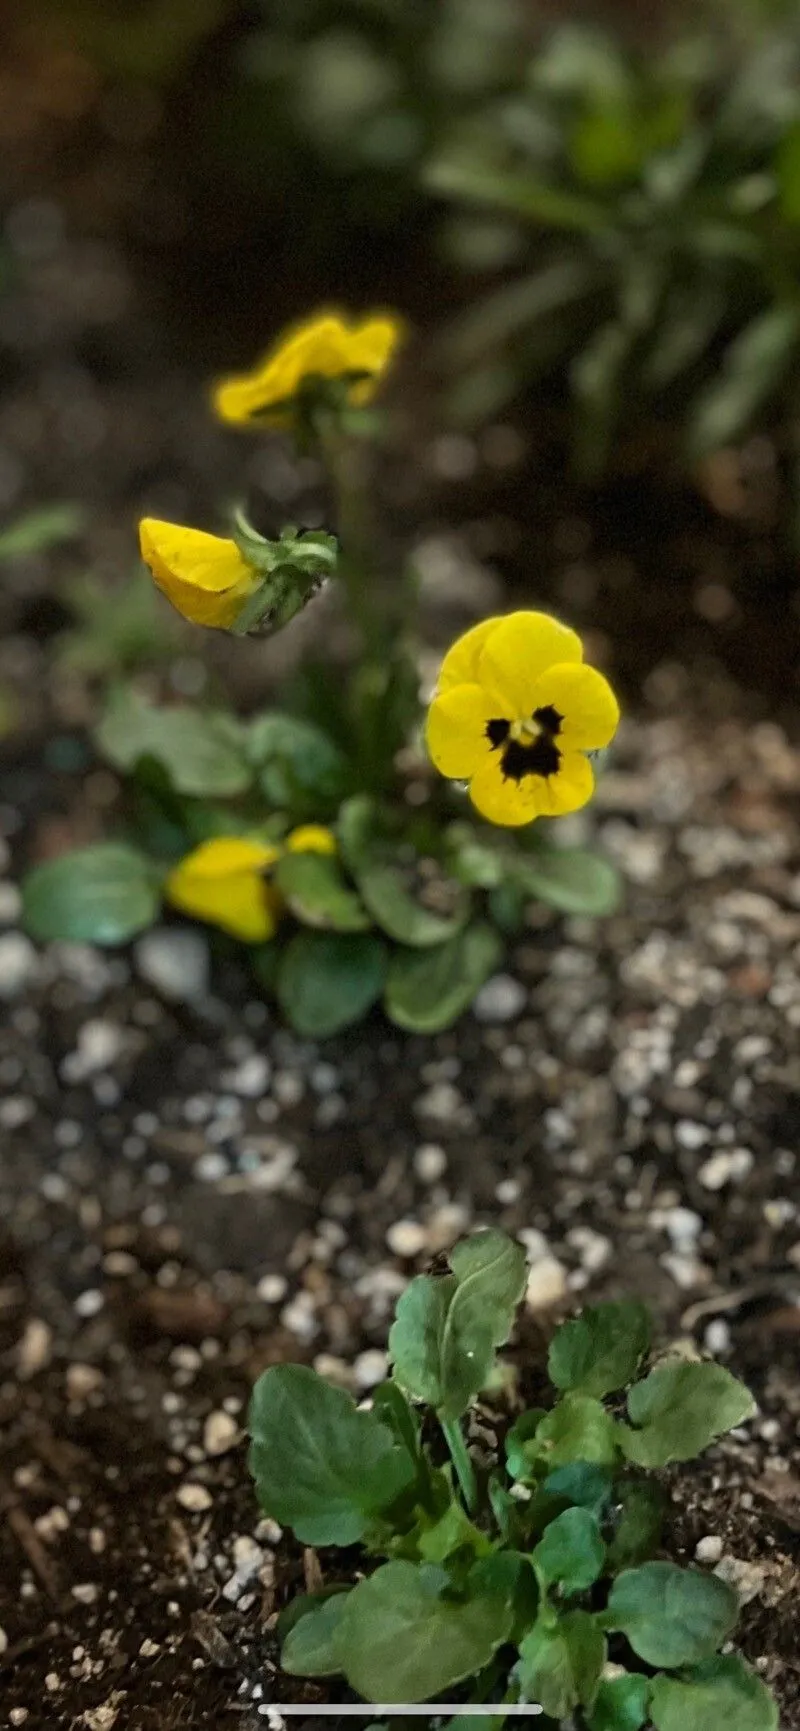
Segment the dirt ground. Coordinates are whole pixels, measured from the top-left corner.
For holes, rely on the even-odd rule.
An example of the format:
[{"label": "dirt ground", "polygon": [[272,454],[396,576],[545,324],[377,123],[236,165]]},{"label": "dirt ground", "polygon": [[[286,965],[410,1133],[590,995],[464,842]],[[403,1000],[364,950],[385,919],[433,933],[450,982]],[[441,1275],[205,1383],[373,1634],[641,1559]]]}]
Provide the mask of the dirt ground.
[{"label": "dirt ground", "polygon": [[[800,999],[800,782],[796,581],[772,535],[768,508],[751,510],[741,475],[715,475],[731,509],[725,519],[679,491],[627,483],[591,501],[543,473],[540,429],[524,418],[479,445],[433,437],[395,484],[390,508],[411,522],[425,580],[426,619],[439,633],[511,597],[553,602],[585,632],[628,696],[626,721],[591,815],[571,824],[617,859],[628,884],[623,911],[605,923],[561,919],[535,908],[502,973],[454,1032],[429,1040],[401,1037],[376,1014],[366,1028],[316,1048],[282,1032],[234,958],[197,933],[176,953],[177,924],[160,930],[158,947],[108,955],[69,945],[37,951],[20,932],[14,878],[24,862],[100,829],[116,788],[84,746],[93,694],[56,664],[52,637],[68,616],[62,583],[77,554],[30,558],[8,568],[3,596],[0,686],[14,694],[17,727],[2,746],[0,897],[0,1684],[8,1725],[32,1731],[147,1731],[275,1724],[274,1703],[308,1698],[308,1731],[323,1690],[281,1682],[270,1625],[304,1575],[334,1578],[349,1559],[304,1556],[259,1517],[246,1474],[242,1424],[251,1381],[268,1363],[300,1358],[361,1394],[381,1378],[391,1307],[407,1279],[472,1225],[491,1222],[523,1236],[532,1270],[516,1355],[524,1384],[540,1375],[551,1321],[582,1301],[627,1292],[648,1299],[663,1342],[689,1337],[749,1381],[761,1408],[754,1423],[672,1478],[668,1555],[684,1561],[709,1537],[745,1600],[740,1645],[778,1693],[785,1731],[800,1731],[795,1585],[800,1527],[800,1229],[797,1174]],[[0,301],[6,388],[0,404],[0,481],[5,513],[40,497],[79,498],[89,518],[80,553],[121,583],[131,565],[135,513],[145,505],[177,516],[221,496],[241,469],[262,500],[302,487],[279,453],[242,444],[209,423],[198,378],[174,353],[143,292],[114,248],[44,233],[39,212],[21,283]],[[235,673],[243,702],[253,703],[271,660],[249,644]],[[184,690],[206,647],[185,637],[175,685]]]}]

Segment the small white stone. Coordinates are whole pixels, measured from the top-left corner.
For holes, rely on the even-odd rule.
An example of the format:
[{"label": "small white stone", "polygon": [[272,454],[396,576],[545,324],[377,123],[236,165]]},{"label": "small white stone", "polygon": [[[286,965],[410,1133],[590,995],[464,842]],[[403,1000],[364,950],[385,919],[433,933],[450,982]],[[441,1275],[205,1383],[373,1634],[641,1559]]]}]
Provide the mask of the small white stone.
[{"label": "small white stone", "polygon": [[158,927],[139,938],[134,951],[136,966],[142,978],[164,996],[175,1001],[191,1001],[205,996],[208,990],[210,963],[208,942],[203,934],[189,927]]},{"label": "small white stone", "polygon": [[704,1343],[708,1351],[715,1356],[722,1356],[730,1352],[731,1342],[731,1332],[729,1326],[723,1318],[717,1318],[709,1323],[704,1334]]},{"label": "small white stone", "polygon": [[521,983],[508,974],[501,973],[490,978],[478,992],[473,1004],[473,1012],[477,1020],[486,1023],[504,1024],[519,1016],[527,1004],[528,993]]},{"label": "small white stone", "polygon": [[392,1254],[405,1258],[413,1258],[419,1255],[427,1244],[427,1234],[425,1229],[419,1222],[409,1219],[394,1222],[389,1228],[386,1235],[386,1242]]},{"label": "small white stone", "polygon": [[8,1637],[4,1628],[0,1625],[0,1655],[5,1653],[8,1647]]},{"label": "small white stone", "polygon": [[75,1362],[67,1367],[65,1379],[67,1396],[70,1401],[80,1401],[97,1392],[104,1386],[104,1374],[98,1367]]},{"label": "small white stone", "polygon": [[109,1068],[119,1057],[124,1049],[125,1037],[123,1029],[113,1022],[99,1018],[92,1018],[79,1029],[76,1050],[66,1057],[61,1066],[62,1078],[69,1083],[80,1083]]},{"label": "small white stone", "polygon": [[702,1218],[692,1210],[679,1206],[665,1210],[663,1217],[663,1224],[677,1252],[692,1252],[703,1226]]},{"label": "small white stone", "polygon": [[530,1270],[526,1288],[525,1301],[529,1309],[536,1311],[551,1308],[562,1300],[567,1290],[567,1279],[565,1267],[554,1255],[547,1254],[535,1262]]},{"label": "small white stone", "polygon": [[74,1307],[76,1314],[83,1319],[88,1319],[96,1315],[103,1309],[105,1301],[103,1293],[98,1289],[87,1289],[75,1298]]},{"label": "small white stone", "polygon": [[212,1507],[212,1498],[206,1487],[193,1481],[187,1481],[178,1488],[176,1495],[176,1499],[182,1508],[191,1513],[205,1513]]},{"label": "small white stone", "polygon": [[711,1565],[718,1563],[723,1553],[723,1541],[720,1535],[707,1535],[700,1539],[695,1548],[695,1557],[698,1562]]},{"label": "small white stone", "polygon": [[688,1150],[696,1150],[708,1142],[710,1133],[706,1126],[689,1120],[680,1120],[675,1127],[675,1139],[679,1146]]},{"label": "small white stone", "polygon": [[52,1347],[52,1333],[48,1324],[39,1318],[31,1318],[27,1323],[17,1347],[17,1366],[19,1378],[27,1379],[35,1375],[49,1363]]},{"label": "small white stone", "polygon": [[745,1178],[753,1165],[753,1157],[749,1150],[741,1148],[727,1151],[721,1151],[711,1156],[699,1169],[698,1176],[700,1183],[709,1191],[718,1191],[731,1181]]},{"label": "small white stone", "polygon": [[232,1416],[220,1409],[209,1414],[205,1421],[203,1433],[203,1447],[206,1454],[213,1457],[219,1456],[230,1451],[239,1440],[239,1428]]},{"label": "small white stone", "polygon": [[140,1643],[139,1654],[142,1658],[151,1658],[156,1656],[160,1650],[159,1644],[147,1637]]},{"label": "small white stone", "polygon": [[10,932],[0,937],[0,998],[10,1000],[20,995],[35,978],[39,968],[39,959],[36,949],[28,937],[18,932]]},{"label": "small white stone", "polygon": [[356,1384],[359,1389],[368,1389],[375,1386],[386,1378],[388,1367],[388,1359],[386,1353],[379,1349],[368,1349],[359,1354],[356,1358],[353,1365],[353,1372]]},{"label": "small white stone", "polygon": [[285,1296],[288,1289],[288,1283],[283,1275],[275,1274],[267,1274],[258,1282],[257,1289],[258,1297],[267,1303],[280,1303]]},{"label": "small white stone", "polygon": [[269,1084],[271,1069],[268,1059],[260,1053],[254,1053],[242,1061],[235,1070],[225,1072],[220,1078],[220,1085],[245,1098],[259,1098],[265,1093]]},{"label": "small white stone", "polygon": [[75,1584],[71,1589],[73,1597],[80,1603],[86,1605],[90,1605],[96,1602],[99,1590],[97,1584],[92,1582]]},{"label": "small white stone", "polygon": [[272,1545],[278,1545],[283,1535],[283,1530],[276,1521],[267,1517],[259,1522],[255,1530],[255,1536],[257,1540],[262,1540]]},{"label": "small white stone", "polygon": [[427,1143],[420,1146],[415,1152],[413,1160],[414,1172],[421,1182],[428,1184],[436,1183],[445,1173],[447,1162],[446,1151],[437,1144]]}]

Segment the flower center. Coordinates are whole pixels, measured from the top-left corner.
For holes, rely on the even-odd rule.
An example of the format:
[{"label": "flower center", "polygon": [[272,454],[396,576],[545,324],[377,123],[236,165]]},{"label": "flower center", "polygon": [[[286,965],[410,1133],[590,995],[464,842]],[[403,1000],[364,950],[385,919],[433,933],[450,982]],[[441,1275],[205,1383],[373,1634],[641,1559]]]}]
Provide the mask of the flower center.
[{"label": "flower center", "polygon": [[511,722],[501,719],[491,719],[486,726],[486,736],[493,750],[501,750],[501,770],[503,778],[521,782],[525,776],[531,774],[548,777],[557,773],[561,762],[561,753],[555,742],[562,726],[563,718],[552,705],[545,705],[534,711],[531,717]]}]

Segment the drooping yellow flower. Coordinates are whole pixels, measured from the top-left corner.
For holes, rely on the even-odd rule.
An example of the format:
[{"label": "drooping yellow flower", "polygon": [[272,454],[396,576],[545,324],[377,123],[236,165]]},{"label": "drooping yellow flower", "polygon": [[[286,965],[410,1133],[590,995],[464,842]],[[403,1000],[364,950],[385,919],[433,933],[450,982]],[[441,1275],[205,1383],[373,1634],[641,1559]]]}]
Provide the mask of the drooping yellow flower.
[{"label": "drooping yellow flower", "polygon": [[284,851],[334,853],[337,844],[331,832],[320,825],[305,825],[296,829],[280,844],[242,836],[213,838],[201,844],[175,867],[166,880],[165,895],[172,905],[187,914],[214,925],[247,943],[264,942],[274,935],[282,905],[280,894],[269,880],[269,873]]},{"label": "drooping yellow flower", "polygon": [[281,425],[291,418],[294,402],[300,392],[319,381],[348,380],[347,401],[360,407],[372,399],[403,335],[403,324],[395,314],[380,314],[352,324],[336,310],[322,311],[284,334],[251,372],[222,380],[213,390],[212,403],[219,418],[234,425]]},{"label": "drooping yellow flower", "polygon": [[525,825],[537,817],[565,815],[582,807],[592,795],[595,779],[586,753],[608,745],[620,720],[617,701],[605,677],[582,662],[583,648],[575,632],[541,612],[522,611],[486,620],[463,635],[446,654],[427,719],[427,745],[433,763],[447,777],[468,782],[471,800],[482,816],[501,826]]},{"label": "drooping yellow flower", "polygon": [[146,517],[139,525],[141,555],[158,586],[178,611],[193,623],[228,629],[233,625],[244,603],[262,581],[257,572],[247,563],[233,540],[220,537],[192,528]]}]

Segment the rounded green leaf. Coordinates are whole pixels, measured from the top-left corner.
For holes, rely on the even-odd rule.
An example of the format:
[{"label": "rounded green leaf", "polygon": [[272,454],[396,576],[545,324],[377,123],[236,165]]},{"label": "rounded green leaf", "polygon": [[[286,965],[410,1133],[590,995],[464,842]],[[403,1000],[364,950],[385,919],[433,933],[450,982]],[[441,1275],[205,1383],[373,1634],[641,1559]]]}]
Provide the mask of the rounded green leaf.
[{"label": "rounded green leaf", "polygon": [[779,1717],[777,1704],[762,1680],[736,1655],[713,1657],[698,1665],[680,1679],[661,1676],[653,1679],[650,1715],[656,1731],[710,1731],[718,1726],[726,1731],[778,1731]]},{"label": "rounded green leaf", "polygon": [[252,771],[245,758],[238,727],[231,716],[209,714],[189,707],[163,707],[151,703],[129,686],[116,691],[94,735],[99,749],[116,768],[132,772],[142,759],[152,759],[166,771],[173,790],[191,797],[232,797],[245,791],[252,781]]},{"label": "rounded green leaf", "polygon": [[341,1671],[337,1648],[338,1634],[348,1594],[343,1592],[333,1594],[308,1608],[289,1630],[281,1650],[281,1667],[290,1674],[309,1677],[335,1675]]},{"label": "rounded green leaf", "polygon": [[331,856],[314,852],[298,853],[287,852],[279,862],[274,873],[274,881],[295,917],[305,925],[316,928],[350,932],[364,931],[370,928],[372,922],[357,894],[348,887],[337,860]]},{"label": "rounded green leaf", "polygon": [[61,856],[34,868],[23,884],[23,917],[27,928],[37,940],[62,940],[111,946],[124,943],[154,922],[160,905],[158,878],[153,866],[143,855],[123,844],[103,843]]},{"label": "rounded green leaf", "polygon": [[586,1508],[574,1507],[566,1510],[549,1523],[542,1538],[533,1550],[533,1559],[539,1578],[544,1584],[558,1585],[565,1595],[585,1590],[598,1579],[602,1571],[605,1553],[597,1517]]},{"label": "rounded green leaf", "polygon": [[597,1399],[568,1392],[540,1423],[535,1437],[542,1458],[551,1467],[567,1465],[580,1460],[604,1466],[612,1465],[617,1457],[617,1425]]},{"label": "rounded green leaf", "polygon": [[735,1591],[718,1577],[656,1560],[618,1575],[610,1594],[605,1621],[607,1628],[623,1632],[637,1655],[652,1666],[670,1668],[691,1664],[712,1655],[734,1626],[740,1609]]},{"label": "rounded green leaf", "polygon": [[343,855],[364,902],[376,924],[398,943],[420,949],[440,946],[463,926],[469,913],[470,895],[466,885],[451,881],[451,912],[436,912],[423,905],[415,889],[420,857],[400,841],[391,842],[381,833],[379,809],[366,795],[348,801],[340,813],[338,828]]},{"label": "rounded green leaf", "polygon": [[413,1396],[433,1406],[448,1417],[459,1418],[473,1396],[485,1386],[492,1368],[496,1348],[508,1338],[525,1282],[526,1263],[523,1247],[498,1230],[485,1230],[459,1242],[450,1254],[451,1274],[441,1277],[422,1275],[412,1281],[399,1300],[389,1338],[389,1352],[398,1382]]},{"label": "rounded green leaf", "polygon": [[478,1594],[460,1602],[439,1596],[447,1578],[437,1565],[418,1566],[406,1561],[390,1561],[358,1585],[348,1597],[337,1640],[342,1669],[351,1685],[367,1701],[419,1702],[440,1697],[446,1689],[481,1670],[507,1638],[513,1617],[510,1598],[497,1594]]},{"label": "rounded green leaf", "polygon": [[560,1325],[552,1338],[548,1358],[548,1374],[556,1387],[601,1397],[627,1385],[633,1378],[650,1344],[651,1332],[649,1313],[644,1305],[628,1300],[589,1307],[577,1318]]},{"label": "rounded green leaf", "polygon": [[594,1698],[606,1656],[606,1643],[601,1629],[594,1617],[583,1611],[572,1611],[560,1617],[554,1625],[538,1621],[520,1644],[520,1659],[514,1673],[519,1681],[522,1699],[541,1705],[546,1713],[557,1720],[565,1718],[579,1704],[590,1708]]},{"label": "rounded green leaf", "polygon": [[606,916],[616,912],[621,900],[621,880],[614,866],[603,858],[583,849],[541,849],[529,854],[515,856],[510,867],[510,877],[527,895],[536,897],[566,915]]},{"label": "rounded green leaf", "polygon": [[342,751],[328,735],[310,722],[279,712],[270,712],[260,716],[250,727],[247,742],[248,756],[260,771],[261,787],[271,803],[296,815],[320,816],[320,804],[327,809],[338,804],[349,790],[350,768]]},{"label": "rounded green leaf", "polygon": [[752,1416],[757,1408],[749,1392],[725,1367],[709,1362],[689,1362],[677,1358],[658,1365],[645,1379],[630,1389],[627,1404],[629,1417],[636,1430],[620,1424],[620,1444],[628,1459],[643,1467],[650,1468],[693,1458],[719,1436]]},{"label": "rounded green leaf", "polygon": [[294,935],[282,956],[277,979],[277,996],[288,1021],[298,1033],[311,1038],[323,1038],[334,1034],[360,1020],[380,997],[384,986],[387,964],[386,947],[380,938],[370,933],[315,933],[307,931]]},{"label": "rounded green leaf", "polygon": [[[634,1674],[603,1679],[600,1683],[594,1706],[589,1718],[589,1731],[641,1731],[648,1718],[648,1706],[652,1684],[649,1678]],[[702,1731],[710,1731],[710,1723]]]},{"label": "rounded green leaf", "polygon": [[251,1439],[249,1462],[263,1512],[293,1529],[302,1544],[347,1546],[362,1538],[371,1521],[412,1482],[416,1470],[407,1452],[373,1413],[358,1411],[351,1397],[300,1364],[270,1367],[258,1380],[252,1394],[248,1423]]},{"label": "rounded green leaf", "polygon": [[423,951],[399,949],[392,956],[386,988],[386,1007],[388,1015],[396,1025],[408,1031],[432,1033],[448,1028],[468,1009],[480,988],[498,966],[504,953],[502,940],[489,924],[471,925],[437,948]]},{"label": "rounded green leaf", "polygon": [[616,1487],[616,1501],[619,1509],[615,1513],[616,1527],[608,1548],[609,1571],[614,1573],[646,1560],[658,1549],[666,1505],[666,1495],[662,1487],[653,1481],[624,1480]]}]

